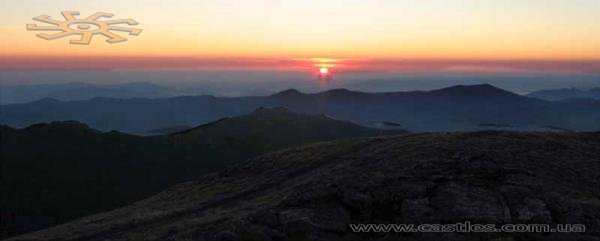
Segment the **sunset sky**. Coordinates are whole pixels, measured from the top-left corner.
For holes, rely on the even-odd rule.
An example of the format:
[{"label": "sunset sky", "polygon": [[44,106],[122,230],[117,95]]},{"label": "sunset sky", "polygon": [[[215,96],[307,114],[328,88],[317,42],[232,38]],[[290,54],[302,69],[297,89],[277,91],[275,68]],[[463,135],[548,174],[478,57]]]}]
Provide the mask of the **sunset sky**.
[{"label": "sunset sky", "polygon": [[[183,0],[166,1],[150,0],[88,0],[84,1],[64,0],[22,0],[18,1],[2,1],[0,56],[0,69],[61,68],[226,68],[291,69],[323,64],[350,70],[435,70],[508,71],[515,70],[600,72],[600,0],[349,0],[247,1],[217,0],[213,1]],[[75,36],[48,41],[34,36],[43,32],[27,31],[25,27],[28,23],[44,24],[31,19],[36,16],[48,15],[57,20],[63,20],[60,11],[80,11],[80,17],[86,17],[97,12],[115,13],[113,19],[132,18],[140,23],[137,27],[144,30],[139,36],[130,36],[125,33],[115,32],[127,38],[127,42],[113,44],[105,43],[105,36],[95,35],[90,45],[72,45],[67,42]]]}]

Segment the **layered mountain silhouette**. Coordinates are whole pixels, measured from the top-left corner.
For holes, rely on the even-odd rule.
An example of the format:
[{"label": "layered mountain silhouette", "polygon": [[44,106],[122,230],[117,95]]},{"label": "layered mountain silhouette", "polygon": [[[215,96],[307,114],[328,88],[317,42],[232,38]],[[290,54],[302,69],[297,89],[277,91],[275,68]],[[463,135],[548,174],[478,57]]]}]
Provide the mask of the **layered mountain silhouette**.
[{"label": "layered mountain silhouette", "polygon": [[364,125],[375,123],[390,122],[396,123],[411,131],[460,131],[479,130],[481,123],[499,123],[510,125],[519,130],[538,130],[545,125],[579,131],[600,130],[600,102],[588,101],[560,102],[546,101],[519,95],[488,85],[472,85],[470,86],[457,86],[431,91],[376,93],[368,93],[345,90],[333,90],[312,94],[305,94],[295,90],[287,90],[270,96],[253,97],[222,98],[210,96],[187,96],[158,99],[148,99],[144,98],[128,99],[97,98],[81,101],[60,101],[52,99],[45,99],[25,104],[4,105],[0,107],[2,112],[0,122],[12,126],[23,127],[40,122],[67,120],[76,120],[101,130],[117,130],[130,133],[146,134],[151,130],[179,126],[194,126],[211,122],[221,118],[235,116],[249,112],[261,106],[270,107],[284,106],[294,111],[309,113],[323,113],[334,118]]},{"label": "layered mountain silhouette", "polygon": [[98,97],[127,98],[137,98],[141,97],[150,98],[169,97],[181,95],[182,91],[162,86],[149,83],[135,82],[131,83],[104,85],[99,85],[87,83],[74,82],[72,83],[36,85],[4,86],[1,87],[0,103],[6,104],[23,103],[34,101],[39,99],[50,98],[67,101],[72,100],[83,100]]},{"label": "layered mountain silhouette", "polygon": [[[235,240],[584,240],[600,239],[600,202],[598,176],[600,172],[600,133],[559,134],[553,133],[524,133],[487,131],[483,132],[447,134],[416,134],[329,142],[288,149],[263,155],[214,174],[206,175],[197,180],[180,184],[152,197],[112,211],[82,218],[63,225],[17,237],[11,240]],[[467,221],[473,224],[547,224],[574,224],[585,225],[585,232],[549,232],[545,233],[501,232],[352,232],[349,224],[453,224]]]},{"label": "layered mountain silhouette", "polygon": [[554,101],[558,101],[572,99],[591,99],[600,100],[600,88],[594,88],[587,90],[582,90],[575,88],[571,88],[567,89],[553,89],[536,91],[529,94],[526,96],[547,100]]},{"label": "layered mountain silhouette", "polygon": [[208,172],[217,170],[265,152],[306,143],[358,137],[401,134],[405,131],[372,129],[318,115],[298,114],[283,108],[260,108],[249,114],[237,117],[227,118],[170,135],[143,137],[131,135],[116,131],[104,132],[93,129],[77,121],[68,121],[34,125],[21,129],[4,126],[0,127],[0,156],[2,160],[2,193],[10,194],[0,196],[2,230],[5,236],[59,224],[77,217],[111,209],[139,200],[177,183],[196,178]]}]

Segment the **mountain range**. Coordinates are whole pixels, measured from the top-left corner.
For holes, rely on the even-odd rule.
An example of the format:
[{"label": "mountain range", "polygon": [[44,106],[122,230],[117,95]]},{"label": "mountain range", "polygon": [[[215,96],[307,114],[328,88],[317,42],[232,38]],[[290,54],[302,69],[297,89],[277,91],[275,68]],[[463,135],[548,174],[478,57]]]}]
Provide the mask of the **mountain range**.
[{"label": "mountain range", "polygon": [[371,129],[347,122],[335,120],[322,115],[312,115],[295,113],[283,108],[260,108],[248,114],[220,120],[173,134],[148,137],[142,137],[114,131],[104,132],[93,129],[79,122],[69,121],[36,124],[22,129],[0,126],[0,151],[2,182],[1,188],[4,195],[0,196],[2,234],[0,238],[62,223],[78,217],[116,208],[149,196],[180,182],[191,180],[211,171],[215,171],[272,150],[314,142],[371,136],[404,134],[404,131]]},{"label": "mountain range", "polygon": [[424,131],[464,131],[481,130],[481,124],[509,125],[518,130],[544,130],[548,126],[577,131],[591,131],[600,129],[600,101],[574,101],[556,102],[527,97],[506,91],[487,84],[482,85],[456,86],[429,91],[394,92],[384,93],[368,93],[337,89],[311,94],[307,94],[291,89],[268,96],[242,97],[186,96],[153,99],[145,98],[122,99],[108,98],[94,98],[90,100],[72,101],[61,101],[53,99],[45,99],[23,104],[1,105],[0,123],[18,127],[23,127],[40,122],[68,120],[76,120],[103,131],[116,130],[129,133],[146,134],[155,130],[166,129],[178,126],[195,126],[211,122],[224,117],[236,116],[260,107],[285,107],[295,111],[306,113],[323,113],[333,118],[348,121],[367,126],[373,126],[373,123],[395,123],[403,129],[417,132]]},{"label": "mountain range", "polygon": [[[19,236],[10,240],[200,240],[204,241],[241,240],[376,240],[432,240],[600,240],[600,201],[598,173],[600,173],[600,133],[525,133],[493,131],[466,133],[431,133],[326,142],[272,152],[235,165],[219,172],[203,176],[196,180],[179,184],[149,198],[115,210],[81,218],[52,228]],[[579,225],[575,232],[353,232],[349,224],[455,224],[467,222],[474,225],[530,224],[547,224],[554,228],[559,224]]]},{"label": "mountain range", "polygon": [[149,83],[138,82],[118,84],[99,85],[95,84],[79,82],[70,82],[72,83],[52,84],[20,85],[10,86],[2,86],[0,89],[0,103],[5,104],[25,103],[46,98],[51,98],[65,101],[90,99],[96,97],[119,98],[148,98],[171,97],[184,94],[186,92],[167,87]]},{"label": "mountain range", "polygon": [[558,101],[572,99],[591,99],[600,100],[600,88],[594,88],[587,90],[582,90],[575,88],[571,88],[567,89],[557,89],[543,90],[532,92],[526,96],[533,97],[553,101]]}]

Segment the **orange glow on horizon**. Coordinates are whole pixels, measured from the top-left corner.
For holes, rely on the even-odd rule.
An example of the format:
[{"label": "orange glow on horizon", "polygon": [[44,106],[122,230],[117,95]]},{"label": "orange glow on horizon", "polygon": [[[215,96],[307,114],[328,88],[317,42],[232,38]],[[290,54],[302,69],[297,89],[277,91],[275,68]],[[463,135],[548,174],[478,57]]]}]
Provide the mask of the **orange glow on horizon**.
[{"label": "orange glow on horizon", "polygon": [[509,60],[429,59],[393,59],[303,58],[294,58],[290,59],[280,58],[209,58],[175,57],[125,56],[0,56],[0,70],[150,70],[216,70],[235,71],[239,70],[266,71],[285,71],[314,72],[327,71],[330,75],[333,69],[340,73],[365,72],[471,72],[567,72],[600,73],[600,60]]},{"label": "orange glow on horizon", "polygon": [[[3,37],[0,43],[0,57],[9,56],[36,58],[41,57],[83,57],[193,59],[300,59],[308,57],[319,67],[342,69],[348,60],[387,59],[412,61],[447,60],[526,61],[600,61],[600,25],[597,0],[577,0],[479,1],[475,0],[391,1],[336,1],[302,0],[200,1],[183,0],[170,3],[155,1],[80,1],[54,0],[51,4],[30,0],[5,1],[0,27]],[[107,44],[100,37],[87,47],[68,44],[69,39],[43,40],[26,30],[26,24],[34,22],[31,18],[44,14],[57,20],[64,9],[79,10],[82,16],[88,16],[103,9],[115,14],[115,18],[133,18],[144,31],[141,35],[119,44]]]}]

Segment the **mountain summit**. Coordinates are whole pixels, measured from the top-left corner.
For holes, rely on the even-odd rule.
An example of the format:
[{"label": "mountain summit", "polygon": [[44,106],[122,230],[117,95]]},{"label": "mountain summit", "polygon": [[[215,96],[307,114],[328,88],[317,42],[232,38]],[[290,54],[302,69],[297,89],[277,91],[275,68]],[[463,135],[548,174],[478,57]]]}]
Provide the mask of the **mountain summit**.
[{"label": "mountain summit", "polygon": [[436,90],[429,92],[429,94],[435,95],[439,95],[459,97],[523,97],[513,93],[494,86],[489,84],[481,84],[479,85],[459,85]]},{"label": "mountain summit", "polygon": [[[488,132],[448,134],[420,134],[323,143],[278,151],[258,157],[215,174],[204,176],[195,181],[180,184],[150,198],[116,210],[87,217],[49,229],[17,237],[11,240],[196,240],[210,241],[231,240],[390,240],[594,240],[600,238],[600,206],[598,202],[597,178],[600,168],[600,134],[562,134]],[[582,224],[586,226],[585,233],[454,232],[432,233],[410,232],[403,233],[381,232],[353,233],[349,224],[454,224],[467,221],[473,224],[519,224],[524,223],[547,224],[553,227],[557,224]]]},{"label": "mountain summit", "polygon": [[370,136],[402,134],[407,132],[399,130],[383,130],[367,128],[348,122],[333,119],[321,114],[306,114],[294,112],[284,107],[276,107],[272,108],[260,107],[249,114],[230,118],[225,118],[178,133],[171,135],[170,138],[192,140],[197,144],[212,145],[216,143],[230,143],[227,145],[239,145],[254,146],[258,153],[277,147],[287,146],[296,144],[347,138]]},{"label": "mountain summit", "polygon": [[299,91],[295,89],[288,89],[271,95],[271,97],[280,98],[286,98],[303,96],[304,94]]}]

